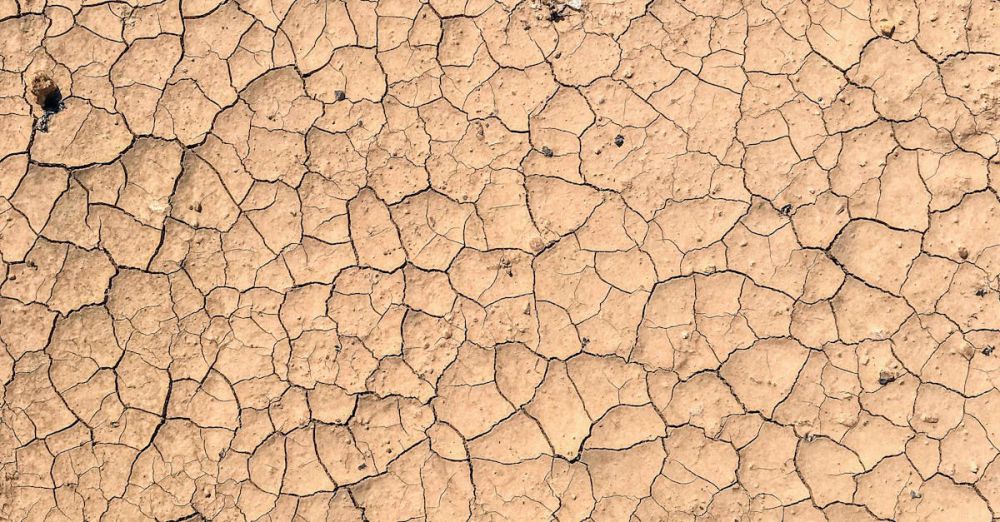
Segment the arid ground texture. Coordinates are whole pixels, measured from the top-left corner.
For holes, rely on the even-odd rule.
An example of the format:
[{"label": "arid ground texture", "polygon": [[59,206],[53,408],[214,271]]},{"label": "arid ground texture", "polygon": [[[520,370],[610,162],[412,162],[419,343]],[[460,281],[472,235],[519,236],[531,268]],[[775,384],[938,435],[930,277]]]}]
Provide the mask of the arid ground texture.
[{"label": "arid ground texture", "polygon": [[1000,517],[1000,0],[0,0],[0,521],[560,521],[992,521]]}]

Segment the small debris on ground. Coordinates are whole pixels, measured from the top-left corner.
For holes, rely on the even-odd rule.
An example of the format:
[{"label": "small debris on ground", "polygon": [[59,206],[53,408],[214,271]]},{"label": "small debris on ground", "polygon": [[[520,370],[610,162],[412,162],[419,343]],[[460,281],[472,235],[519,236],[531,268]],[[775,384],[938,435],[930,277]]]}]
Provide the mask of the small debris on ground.
[{"label": "small debris on ground", "polygon": [[895,24],[887,19],[884,18],[879,21],[878,26],[880,32],[883,36],[887,37],[891,37],[895,30]]},{"label": "small debris on ground", "polygon": [[541,6],[547,9],[548,13],[545,17],[548,21],[557,23],[565,20],[568,16],[567,10],[578,11],[582,11],[582,0],[569,0],[564,2],[560,2],[553,0],[542,0]]}]

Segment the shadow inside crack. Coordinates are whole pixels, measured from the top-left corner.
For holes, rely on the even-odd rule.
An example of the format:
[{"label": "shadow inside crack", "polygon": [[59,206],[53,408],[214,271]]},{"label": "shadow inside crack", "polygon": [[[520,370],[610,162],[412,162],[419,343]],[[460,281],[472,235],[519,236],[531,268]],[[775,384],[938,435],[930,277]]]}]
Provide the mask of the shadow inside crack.
[{"label": "shadow inside crack", "polygon": [[34,78],[32,85],[32,93],[35,97],[36,103],[42,108],[44,112],[53,114],[59,112],[63,107],[63,97],[61,91],[52,79],[45,75],[39,75]]},{"label": "shadow inside crack", "polygon": [[40,75],[33,78],[31,91],[36,103],[42,108],[43,114],[36,123],[36,129],[42,132],[48,132],[49,118],[64,108],[63,96],[59,88],[51,78],[45,75]]}]

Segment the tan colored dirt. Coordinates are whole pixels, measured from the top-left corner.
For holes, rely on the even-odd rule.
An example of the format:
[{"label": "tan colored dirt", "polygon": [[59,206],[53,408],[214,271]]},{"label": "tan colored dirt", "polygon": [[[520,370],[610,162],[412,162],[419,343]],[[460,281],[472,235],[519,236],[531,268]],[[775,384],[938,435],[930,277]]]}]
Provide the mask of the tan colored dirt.
[{"label": "tan colored dirt", "polygon": [[971,0],[0,0],[0,520],[7,521],[782,521],[991,521],[1000,514],[1000,1]]}]

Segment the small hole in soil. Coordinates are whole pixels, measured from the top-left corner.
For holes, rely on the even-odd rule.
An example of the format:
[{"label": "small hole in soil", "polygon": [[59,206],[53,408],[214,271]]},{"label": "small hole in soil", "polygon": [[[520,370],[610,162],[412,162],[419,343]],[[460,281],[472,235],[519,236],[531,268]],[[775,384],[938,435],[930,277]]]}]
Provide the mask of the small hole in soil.
[{"label": "small hole in soil", "polygon": [[54,113],[59,111],[62,106],[62,96],[60,90],[57,88],[46,96],[42,105],[42,106],[45,111]]},{"label": "small hole in soil", "polygon": [[45,75],[39,75],[34,78],[31,91],[35,98],[36,103],[47,113],[55,113],[62,109],[62,95],[60,90],[51,78]]}]

